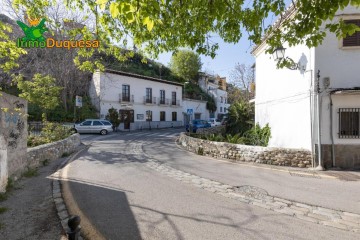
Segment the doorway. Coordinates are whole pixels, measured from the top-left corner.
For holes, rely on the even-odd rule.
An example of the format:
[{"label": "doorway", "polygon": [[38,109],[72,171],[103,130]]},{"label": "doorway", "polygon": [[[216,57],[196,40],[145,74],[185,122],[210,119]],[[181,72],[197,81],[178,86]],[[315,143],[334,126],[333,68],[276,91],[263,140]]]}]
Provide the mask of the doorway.
[{"label": "doorway", "polygon": [[119,110],[120,120],[121,123],[124,123],[124,129],[125,129],[129,130],[130,128],[130,124],[134,122],[134,110]]}]

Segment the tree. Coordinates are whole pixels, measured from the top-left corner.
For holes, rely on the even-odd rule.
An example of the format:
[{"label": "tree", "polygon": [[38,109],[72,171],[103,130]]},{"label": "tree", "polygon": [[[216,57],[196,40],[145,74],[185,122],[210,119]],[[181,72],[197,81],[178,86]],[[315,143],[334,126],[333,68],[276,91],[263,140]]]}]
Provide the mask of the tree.
[{"label": "tree", "polygon": [[108,113],[105,118],[111,122],[113,126],[113,130],[116,131],[120,123],[120,120],[118,111],[112,107],[108,111]]},{"label": "tree", "polygon": [[236,92],[240,94],[240,98],[246,101],[249,101],[253,96],[251,87],[254,82],[254,72],[251,66],[247,66],[244,64],[237,63],[235,66],[234,70],[232,70],[230,77],[231,83],[239,90],[235,90]]},{"label": "tree", "polygon": [[46,114],[50,109],[54,109],[59,103],[59,99],[58,97],[60,92],[62,88],[57,86],[56,86],[54,78],[48,75],[44,76],[40,74],[35,74],[31,82],[26,80],[20,76],[15,79],[18,87],[22,92],[19,96],[26,99],[31,103],[33,103],[39,106],[45,111],[43,117],[46,121]]},{"label": "tree", "polygon": [[[77,0],[71,1],[65,0],[70,8],[82,11],[90,11],[89,15],[95,15],[97,20],[96,37],[108,44],[111,38],[114,42],[126,42],[128,38],[132,38],[134,44],[138,46],[143,44],[148,51],[156,55],[165,51],[173,51],[181,47],[189,47],[198,53],[215,57],[218,44],[211,40],[213,34],[220,36],[225,42],[236,43],[242,38],[242,32],[247,32],[251,41],[256,44],[260,44],[265,33],[269,47],[267,52],[271,52],[283,42],[287,42],[291,45],[303,43],[310,47],[319,45],[323,40],[327,30],[334,33],[339,37],[343,37],[354,32],[360,28],[352,24],[348,25],[342,21],[323,25],[324,21],[333,19],[338,9],[344,9],[347,5],[360,6],[360,0],[343,0],[321,1],[302,0],[292,1],[293,5],[289,8],[285,5],[286,0],[255,0],[250,4],[245,4],[244,0],[223,1],[201,0],[176,0],[170,1],[148,0]],[[43,9],[51,5],[51,0],[40,1],[36,0],[18,0],[13,2],[17,8],[24,7],[29,14],[38,15],[44,13]],[[275,24],[268,27],[263,24],[265,19],[272,15],[279,20]]]},{"label": "tree", "polygon": [[201,69],[202,63],[199,55],[191,51],[187,50],[181,50],[172,55],[170,66],[171,70],[179,77],[181,77],[187,81],[193,81],[197,80],[197,77],[198,73]]},{"label": "tree", "polygon": [[239,102],[233,103],[229,108],[228,119],[227,123],[226,132],[227,132],[234,135],[235,134],[240,134],[241,136],[246,132],[252,128],[254,121],[254,106],[245,101],[241,101]]}]

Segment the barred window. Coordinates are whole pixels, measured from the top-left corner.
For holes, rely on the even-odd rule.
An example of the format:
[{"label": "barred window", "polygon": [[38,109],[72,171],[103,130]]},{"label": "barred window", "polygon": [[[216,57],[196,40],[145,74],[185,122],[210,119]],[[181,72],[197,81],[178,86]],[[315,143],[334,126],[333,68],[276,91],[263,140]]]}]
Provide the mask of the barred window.
[{"label": "barred window", "polygon": [[[360,46],[360,31],[356,31],[355,33],[349,36],[349,35],[344,38],[343,39],[343,46],[345,47]],[[352,20],[345,20],[344,22],[347,24],[354,24],[358,26],[360,26],[360,19],[356,19]]]},{"label": "barred window", "polygon": [[360,112],[360,108],[340,108],[339,111],[339,138],[360,138]]},{"label": "barred window", "polygon": [[172,112],[172,121],[177,121],[177,112]]}]

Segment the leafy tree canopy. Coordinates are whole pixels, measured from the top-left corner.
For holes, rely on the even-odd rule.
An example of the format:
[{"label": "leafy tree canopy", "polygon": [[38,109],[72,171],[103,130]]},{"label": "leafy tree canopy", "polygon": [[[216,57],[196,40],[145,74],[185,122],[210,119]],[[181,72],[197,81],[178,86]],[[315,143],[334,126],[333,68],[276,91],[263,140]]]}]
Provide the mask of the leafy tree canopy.
[{"label": "leafy tree canopy", "polygon": [[[211,40],[211,34],[217,34],[226,42],[237,44],[245,31],[249,34],[249,39],[258,45],[262,40],[264,33],[269,32],[267,40],[269,47],[267,52],[271,52],[283,42],[287,42],[291,45],[303,43],[310,47],[320,45],[328,29],[339,37],[353,33],[360,28],[352,24],[347,26],[341,21],[322,26],[324,21],[333,19],[337,10],[342,9],[349,5],[360,6],[360,0],[337,0],[325,1],[303,0],[293,1],[292,10],[287,10],[284,0],[254,0],[245,5],[245,0],[223,0],[219,1],[209,0],[94,0],[75,0],[71,1],[65,0],[69,8],[90,12],[97,18],[96,36],[86,28],[79,30],[86,38],[98,38],[104,43],[102,51],[113,52],[122,55],[116,49],[111,47],[110,42],[122,43],[126,45],[130,37],[136,46],[144,46],[147,51],[157,55],[162,52],[174,51],[180,47],[189,47],[198,53],[214,57],[219,46]],[[13,5],[19,9],[23,8],[31,16],[44,16],[44,9],[51,4],[52,0],[14,0]],[[95,51],[83,48],[79,53],[80,57],[75,60],[84,68],[90,68],[92,63],[85,59]],[[263,21],[272,14],[279,19],[278,24],[271,26],[264,26]]]},{"label": "leafy tree canopy", "polygon": [[201,69],[202,63],[199,55],[191,51],[187,50],[181,50],[179,51],[178,51],[172,56],[170,65],[171,71],[179,77],[183,78],[188,81],[193,80],[197,80],[197,77],[198,73]]}]

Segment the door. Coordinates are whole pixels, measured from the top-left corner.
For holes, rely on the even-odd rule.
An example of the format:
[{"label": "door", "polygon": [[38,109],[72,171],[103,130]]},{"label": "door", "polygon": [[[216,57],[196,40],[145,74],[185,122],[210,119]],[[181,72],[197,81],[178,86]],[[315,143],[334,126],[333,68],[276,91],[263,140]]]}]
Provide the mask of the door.
[{"label": "door", "polygon": [[103,128],[103,124],[99,121],[93,121],[92,126],[92,132],[95,133],[100,133],[100,132]]},{"label": "door", "polygon": [[133,122],[134,122],[134,110],[121,110],[119,111],[120,115],[120,122],[124,123],[124,129],[130,129],[130,123]]}]

